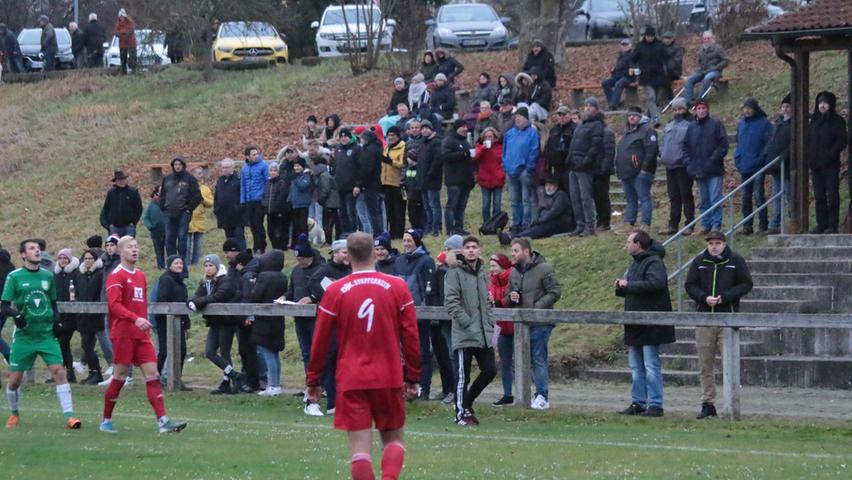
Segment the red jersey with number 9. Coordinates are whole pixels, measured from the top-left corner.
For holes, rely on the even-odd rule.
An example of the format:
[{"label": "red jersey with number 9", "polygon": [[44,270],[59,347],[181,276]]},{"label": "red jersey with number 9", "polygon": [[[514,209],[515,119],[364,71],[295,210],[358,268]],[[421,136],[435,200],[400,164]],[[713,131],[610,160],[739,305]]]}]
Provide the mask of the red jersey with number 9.
[{"label": "red jersey with number 9", "polygon": [[331,342],[331,334],[336,335],[338,349],[336,381],[338,391],[396,388],[403,387],[403,366],[400,359],[405,358],[405,380],[411,383],[418,383],[420,375],[420,355],[416,313],[412,296],[406,284],[401,278],[372,271],[354,273],[329,285],[319,304],[307,375],[307,386],[319,385]]},{"label": "red jersey with number 9", "polygon": [[106,287],[110,333],[111,341],[117,338],[130,339],[150,339],[150,334],[135,326],[136,319],[141,318],[147,319],[147,284],[145,274],[138,268],[131,272],[120,264],[107,276]]}]

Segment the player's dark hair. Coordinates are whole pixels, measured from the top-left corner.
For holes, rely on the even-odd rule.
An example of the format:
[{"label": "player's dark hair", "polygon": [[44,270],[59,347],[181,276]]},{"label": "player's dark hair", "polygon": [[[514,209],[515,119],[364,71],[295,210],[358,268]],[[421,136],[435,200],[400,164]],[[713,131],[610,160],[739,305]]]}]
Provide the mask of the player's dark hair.
[{"label": "player's dark hair", "polygon": [[638,243],[643,250],[647,250],[651,246],[652,240],[648,232],[642,230],[638,230],[633,233],[633,243]]},{"label": "player's dark hair", "polygon": [[465,245],[472,242],[478,244],[476,245],[481,246],[481,242],[480,242],[479,238],[473,235],[469,235],[465,237],[463,241],[463,245]]},{"label": "player's dark hair", "polygon": [[351,262],[360,263],[368,262],[372,258],[374,246],[374,242],[372,236],[363,232],[356,232],[347,236],[347,248],[349,257]]},{"label": "player's dark hair", "polygon": [[527,238],[522,237],[520,238],[516,238],[511,241],[511,245],[519,245],[522,250],[528,250],[532,251],[531,241]]},{"label": "player's dark hair", "polygon": [[26,245],[30,243],[36,243],[42,251],[46,248],[42,246],[44,244],[44,240],[29,238],[31,239],[26,239],[20,242],[19,249],[19,253],[25,253],[26,249]]}]

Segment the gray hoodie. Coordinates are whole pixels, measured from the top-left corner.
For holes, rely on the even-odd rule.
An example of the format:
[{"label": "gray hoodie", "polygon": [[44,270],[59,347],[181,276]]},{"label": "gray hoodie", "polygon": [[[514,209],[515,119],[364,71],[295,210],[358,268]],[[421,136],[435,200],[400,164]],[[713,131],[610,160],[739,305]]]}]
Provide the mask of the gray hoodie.
[{"label": "gray hoodie", "polygon": [[660,155],[660,159],[666,169],[684,168],[684,164],[686,135],[691,119],[691,115],[687,114],[682,117],[675,116],[668,122],[664,128],[664,134],[661,142]]}]

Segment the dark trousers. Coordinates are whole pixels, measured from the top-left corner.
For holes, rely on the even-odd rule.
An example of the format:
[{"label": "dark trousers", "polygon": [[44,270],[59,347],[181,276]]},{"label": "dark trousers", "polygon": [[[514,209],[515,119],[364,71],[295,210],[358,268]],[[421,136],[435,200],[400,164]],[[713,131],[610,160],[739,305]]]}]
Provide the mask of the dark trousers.
[{"label": "dark trousers", "polygon": [[[163,316],[159,316],[156,320],[156,332],[158,341],[157,364],[158,372],[162,374],[163,367],[167,358],[167,318]],[[186,333],[189,327],[189,323],[188,319],[181,319],[181,331],[180,346],[181,364],[182,370],[184,364],[187,352],[186,337]],[[170,375],[174,374],[170,371]]]},{"label": "dark trousers", "polygon": [[817,170],[811,169],[812,183],[816,210],[817,230],[823,232],[828,229],[837,230],[839,222],[839,168],[828,168]]},{"label": "dark trousers", "polygon": [[252,327],[241,323],[237,329],[238,343],[238,350],[241,360],[243,372],[245,373],[247,385],[255,390],[259,389],[259,363],[256,349],[251,340]]},{"label": "dark trousers", "polygon": [[447,234],[452,235],[464,231],[464,215],[471,190],[469,188],[460,186],[447,186],[447,202],[445,210],[445,222]]},{"label": "dark trousers", "polygon": [[300,348],[304,369],[306,372],[310,358],[310,354],[315,324],[315,318],[311,317],[295,317],[295,326],[297,339]]},{"label": "dark trousers", "polygon": [[245,228],[244,226],[237,226],[235,227],[224,227],[223,230],[225,238],[231,238],[235,240],[238,244],[241,251],[246,249]]},{"label": "dark trousers", "polygon": [[66,369],[73,369],[73,357],[70,345],[75,330],[56,332],[56,337],[59,343],[62,356],[63,365],[64,365]]},{"label": "dark trousers", "polygon": [[611,217],[612,211],[609,193],[610,189],[610,174],[596,175],[593,178],[593,188],[596,213],[597,225],[604,227],[609,227],[611,222]]},{"label": "dark trousers", "polygon": [[429,320],[418,321],[418,330],[420,342],[421,360],[421,375],[420,386],[422,395],[428,397],[431,391],[431,384],[433,371],[432,354],[433,352],[438,363],[442,386],[442,394],[452,393],[453,377],[452,365],[449,355],[449,349],[440,329],[440,325],[432,326]]},{"label": "dark trousers", "polygon": [[340,204],[339,215],[340,219],[341,237],[345,236],[358,230],[358,219],[355,204],[356,200],[350,191],[339,191]]},{"label": "dark trousers", "polygon": [[178,253],[184,261],[185,265],[189,265],[189,258],[187,257],[188,245],[188,230],[192,212],[182,212],[175,215],[169,215],[165,217],[166,237],[166,243],[165,247],[166,255],[170,256]]},{"label": "dark trousers", "polygon": [[163,236],[155,237],[157,236],[152,236],[152,242],[158,269],[165,269],[165,237]]},{"label": "dark trousers", "polygon": [[321,376],[320,380],[322,388],[327,392],[327,409],[335,408],[336,400],[336,369],[338,349],[336,339],[336,333],[333,328],[331,336],[332,340],[326,360],[325,368]]},{"label": "dark trousers", "polygon": [[308,220],[309,210],[307,206],[303,208],[294,208],[291,210],[292,226],[291,246],[295,246],[300,234],[308,232]]},{"label": "dark trousers", "polygon": [[[755,205],[762,205],[765,201],[765,187],[764,182],[765,176],[762,174],[752,182],[744,185],[742,193],[742,209],[744,218],[752,214]],[[765,208],[758,213],[759,225],[760,230],[768,230],[768,209]],[[753,230],[753,218],[743,225],[744,230],[749,231]],[[752,174],[741,174],[741,181],[745,182],[754,175]]]},{"label": "dark trousers", "polygon": [[91,52],[87,52],[88,60],[88,66],[91,68],[99,68],[103,67],[103,48],[98,48]]},{"label": "dark trousers", "polygon": [[392,239],[401,239],[405,230],[406,201],[403,197],[401,187],[385,185],[382,188],[386,209],[389,234]]},{"label": "dark trousers", "polygon": [[120,59],[121,65],[120,74],[128,74],[130,70],[136,71],[137,56],[136,52],[136,48],[125,48],[120,50]]},{"label": "dark trousers", "polygon": [[23,73],[25,72],[22,58],[19,56],[11,57],[11,58],[7,57],[7,65],[9,70],[8,73]]},{"label": "dark trousers", "polygon": [[693,193],[693,187],[694,179],[687,174],[685,168],[681,168],[666,169],[667,185],[667,192],[671,207],[670,209],[669,226],[674,229],[678,229],[682,213],[684,220],[684,225],[691,223],[695,217],[695,207]]},{"label": "dark trousers", "polygon": [[342,234],[341,227],[341,222],[338,208],[331,208],[323,207],[322,224],[326,240],[326,243],[330,244]]},{"label": "dark trousers", "polygon": [[244,211],[249,221],[249,225],[253,239],[253,251],[265,252],[267,244],[266,239],[266,232],[264,226],[265,209],[261,201],[254,202],[248,202],[244,204]]},{"label": "dark trousers", "polygon": [[[422,199],[422,194],[420,190],[412,189],[406,189],[408,218],[411,228],[416,229],[424,229],[424,209]],[[850,191],[852,191],[852,186],[850,186]]]},{"label": "dark trousers", "polygon": [[227,366],[232,365],[231,350],[236,329],[236,325],[217,325],[209,326],[205,349],[205,357],[220,369],[224,371]]},{"label": "dark trousers", "polygon": [[553,222],[535,224],[529,227],[529,229],[524,232],[520,232],[519,236],[524,237],[529,237],[533,239],[539,239],[548,238],[558,234],[571,232],[573,228],[561,221],[557,222]]},{"label": "dark trousers", "polygon": [[44,72],[48,72],[56,70],[56,52],[44,52],[43,67]]},{"label": "dark trousers", "polygon": [[[496,376],[496,366],[494,350],[490,348],[464,348],[454,351],[458,359],[458,374],[456,390],[456,404],[457,418],[461,417],[466,409],[470,409],[476,399],[493,380]],[[480,373],[470,385],[472,361],[475,357]]]},{"label": "dark trousers", "polygon": [[290,212],[280,212],[278,213],[271,213],[267,215],[267,229],[272,249],[286,250],[288,246],[288,241],[291,219]]},{"label": "dark trousers", "polygon": [[97,340],[96,336],[96,332],[87,331],[80,333],[81,339],[81,347],[83,351],[83,360],[91,372],[100,372],[101,370],[98,356],[95,350],[95,345]]},{"label": "dark trousers", "polygon": [[604,80],[603,80],[601,84],[610,110],[613,110],[620,105],[623,90],[636,78],[630,77],[618,77],[612,76]]},{"label": "dark trousers", "polygon": [[444,337],[440,324],[431,324],[429,328],[432,350],[438,364],[443,396],[452,392],[455,382],[454,370],[450,355],[449,346]]}]

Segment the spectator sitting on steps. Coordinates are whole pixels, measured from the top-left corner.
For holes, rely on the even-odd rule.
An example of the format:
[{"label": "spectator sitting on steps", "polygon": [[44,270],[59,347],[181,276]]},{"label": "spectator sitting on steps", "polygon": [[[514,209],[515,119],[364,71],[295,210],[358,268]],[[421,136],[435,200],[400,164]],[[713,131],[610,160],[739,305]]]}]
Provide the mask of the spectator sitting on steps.
[{"label": "spectator sitting on steps", "polygon": [[571,232],[574,226],[569,223],[571,218],[569,212],[571,208],[570,200],[567,193],[559,189],[559,180],[552,176],[545,179],[544,189],[539,198],[537,212],[533,217],[534,219],[527,230],[514,235],[516,237],[528,237],[535,239],[548,238],[555,235]]}]

